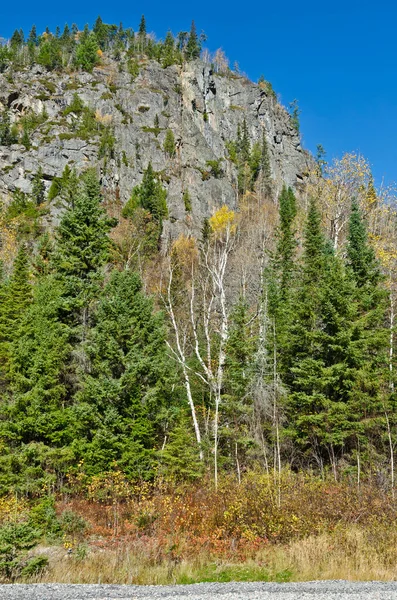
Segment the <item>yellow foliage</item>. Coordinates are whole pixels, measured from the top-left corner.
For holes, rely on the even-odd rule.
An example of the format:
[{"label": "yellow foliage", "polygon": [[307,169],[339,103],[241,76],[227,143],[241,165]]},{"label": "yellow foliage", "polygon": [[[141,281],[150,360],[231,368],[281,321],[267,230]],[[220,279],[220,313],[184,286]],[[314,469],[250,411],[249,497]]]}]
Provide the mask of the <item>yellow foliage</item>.
[{"label": "yellow foliage", "polygon": [[28,504],[26,499],[21,499],[16,496],[8,495],[0,498],[0,524],[11,521],[16,521],[23,520],[27,516],[29,508]]},{"label": "yellow foliage", "polygon": [[104,115],[97,109],[95,113],[95,120],[105,126],[109,126],[111,124],[112,120],[112,115],[108,114],[104,114]]},{"label": "yellow foliage", "polygon": [[10,271],[17,252],[17,241],[18,217],[10,221],[6,219],[6,210],[4,205],[0,204],[0,237],[1,241],[0,250],[0,259],[6,271]]},{"label": "yellow foliage", "polygon": [[190,270],[192,266],[197,262],[198,258],[198,251],[195,237],[187,236],[181,234],[174,242],[172,246],[172,254],[173,258],[177,260],[178,265],[185,270]]},{"label": "yellow foliage", "polygon": [[221,208],[216,211],[210,219],[209,222],[212,232],[218,237],[227,232],[234,234],[236,230],[236,216],[234,211],[229,209],[225,204]]}]

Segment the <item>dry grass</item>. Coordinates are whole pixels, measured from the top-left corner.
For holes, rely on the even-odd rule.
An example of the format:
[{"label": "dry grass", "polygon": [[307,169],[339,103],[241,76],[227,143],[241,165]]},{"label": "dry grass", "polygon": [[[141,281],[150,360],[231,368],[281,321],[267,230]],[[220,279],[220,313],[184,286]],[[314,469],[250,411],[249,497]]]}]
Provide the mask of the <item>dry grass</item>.
[{"label": "dry grass", "polygon": [[256,556],[240,562],[222,559],[215,560],[204,553],[195,558],[179,560],[161,557],[161,552],[157,555],[152,547],[150,552],[142,546],[124,544],[112,549],[90,548],[84,558],[57,551],[50,560],[50,568],[39,580],[43,582],[78,583],[159,584],[191,583],[203,581],[305,581],[321,579],[372,580],[397,580],[397,530],[379,529],[375,531],[363,530],[357,525],[347,529],[338,530],[331,534],[323,534],[281,545],[276,544],[257,552]]}]

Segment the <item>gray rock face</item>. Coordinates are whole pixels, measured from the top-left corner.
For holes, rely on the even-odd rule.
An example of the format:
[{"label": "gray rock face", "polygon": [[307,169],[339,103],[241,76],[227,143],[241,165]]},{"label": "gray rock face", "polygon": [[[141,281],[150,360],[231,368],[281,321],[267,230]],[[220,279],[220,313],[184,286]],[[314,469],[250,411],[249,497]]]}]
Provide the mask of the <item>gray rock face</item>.
[{"label": "gray rock face", "polygon": [[[150,160],[155,171],[161,172],[168,195],[169,220],[164,223],[164,240],[181,232],[198,231],[205,217],[210,216],[215,208],[225,204],[234,209],[238,203],[236,166],[228,159],[227,143],[236,139],[238,126],[245,118],[252,143],[261,140],[264,131],[268,143],[272,174],[277,191],[285,183],[294,187],[300,181],[311,159],[301,147],[299,137],[286,110],[278,104],[274,97],[243,77],[213,73],[208,65],[200,61],[189,63],[185,67],[173,66],[164,69],[153,60],[143,64],[139,75],[134,82],[128,73],[119,72],[117,62],[108,60],[92,73],[48,74],[35,66],[30,71],[14,73],[12,81],[0,74],[0,107],[9,107],[12,121],[18,124],[23,116],[28,114],[45,115],[30,137],[32,146],[28,151],[22,146],[0,147],[0,197],[6,197],[17,188],[30,194],[33,177],[40,167],[48,188],[53,178],[61,175],[66,164],[80,172],[89,167],[96,167],[105,189],[116,194],[125,204],[134,186],[139,184]],[[76,115],[63,115],[64,109],[71,104],[75,93],[95,112],[97,121],[113,126],[116,143],[114,159],[98,158],[99,136],[94,133],[84,139],[70,132]],[[162,149],[168,128],[173,132],[176,142],[176,155],[170,158]],[[207,162],[221,159],[223,175],[217,178],[211,175]],[[185,190],[189,191],[192,207],[191,214],[186,213],[182,195]],[[159,129],[153,126],[157,114]]]}]

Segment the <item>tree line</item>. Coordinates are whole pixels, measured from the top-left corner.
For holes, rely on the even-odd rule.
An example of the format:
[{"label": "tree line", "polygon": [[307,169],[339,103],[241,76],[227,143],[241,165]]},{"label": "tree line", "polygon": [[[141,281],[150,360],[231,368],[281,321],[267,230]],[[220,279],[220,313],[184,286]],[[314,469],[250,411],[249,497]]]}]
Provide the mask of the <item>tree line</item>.
[{"label": "tree line", "polygon": [[[106,205],[95,172],[89,171],[79,178],[72,172],[65,174],[65,211],[58,227],[36,239],[23,234],[11,269],[3,268],[0,289],[0,437],[3,451],[0,461],[0,484],[3,492],[13,488],[35,495],[45,486],[66,487],[82,473],[91,478],[116,468],[132,480],[172,477],[193,480],[210,472],[217,483],[220,473],[232,470],[240,480],[243,472],[257,464],[279,476],[283,466],[361,478],[380,469],[394,486],[395,413],[392,294],[381,253],[379,261],[368,233],[369,219],[359,198],[351,197],[343,240],[338,247],[326,233],[321,201],[309,197],[306,208],[290,188],[284,186],[277,200],[268,196],[260,210],[257,193],[247,188],[238,213],[222,206],[204,223],[200,238],[181,235],[161,260],[157,252],[162,219],[167,217],[166,193],[150,165],[117,220]],[[246,281],[246,274],[235,289],[231,287],[237,273],[254,272],[246,243],[253,240],[260,215],[267,219],[272,209],[275,222],[258,224],[262,246],[255,246],[253,255],[258,262],[256,288]]]},{"label": "tree line", "polygon": [[0,72],[5,71],[10,65],[14,70],[32,66],[35,62],[50,71],[60,71],[76,67],[89,72],[98,64],[104,52],[119,62],[121,70],[124,65],[135,78],[139,72],[139,66],[136,60],[146,57],[160,62],[165,67],[199,58],[206,37],[204,33],[198,34],[193,20],[189,31],[181,31],[174,37],[170,30],[163,41],[157,41],[148,33],[145,16],[143,14],[137,32],[131,28],[124,28],[123,24],[105,24],[99,15],[91,30],[88,24],[81,31],[74,22],[70,27],[67,23],[62,30],[58,26],[53,33],[48,27],[40,34],[34,24],[27,36],[22,29],[15,30],[9,41],[0,46]]}]

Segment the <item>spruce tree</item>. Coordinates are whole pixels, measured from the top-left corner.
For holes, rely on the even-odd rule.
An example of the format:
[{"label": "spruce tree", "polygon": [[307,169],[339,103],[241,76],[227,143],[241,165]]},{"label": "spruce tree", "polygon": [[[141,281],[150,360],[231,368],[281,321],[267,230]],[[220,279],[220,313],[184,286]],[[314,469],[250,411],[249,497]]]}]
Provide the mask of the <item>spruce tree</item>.
[{"label": "spruce tree", "polygon": [[164,152],[172,159],[175,155],[175,138],[173,133],[172,130],[168,129],[166,133],[166,134],[163,146]]},{"label": "spruce tree", "polygon": [[158,178],[153,169],[151,162],[149,164],[143,175],[142,183],[134,188],[131,198],[127,203],[123,211],[123,216],[127,217],[133,215],[134,211],[137,207],[141,207],[150,213],[159,227],[159,233],[161,233],[162,221],[168,214],[166,199],[167,193]]},{"label": "spruce tree", "polygon": [[114,224],[113,220],[108,218],[101,204],[102,199],[100,187],[96,174],[92,171],[88,171],[84,176],[71,206],[64,215],[56,232],[56,241],[52,261],[52,267],[56,273],[57,277],[63,284],[64,322],[68,324],[74,331],[75,340],[82,340],[88,328],[92,304],[99,295],[103,279],[103,269],[110,257],[110,249],[111,245],[108,233]]},{"label": "spruce tree", "polygon": [[0,382],[3,386],[9,379],[9,368],[10,346],[17,336],[17,330],[25,312],[31,301],[32,290],[30,281],[29,262],[27,252],[25,247],[21,246],[14,262],[12,274],[9,281],[2,281],[0,291]]},{"label": "spruce tree", "polygon": [[64,409],[68,401],[65,382],[66,366],[71,349],[69,343],[69,329],[59,321],[62,293],[60,283],[53,275],[41,279],[35,288],[33,300],[20,321],[17,333],[10,347],[10,376],[13,401],[9,402],[6,408],[8,427],[2,430],[6,436],[25,444],[33,442],[59,445],[73,439],[72,434],[67,435],[67,416]]},{"label": "spruce tree", "polygon": [[171,32],[168,31],[163,45],[162,52],[162,56],[161,63],[164,68],[175,64],[175,42]]},{"label": "spruce tree", "polygon": [[141,17],[138,33],[140,37],[146,37],[146,32],[147,34],[146,27],[146,22],[145,17],[143,14]]},{"label": "spruce tree", "polygon": [[284,364],[284,380],[290,390],[288,400],[287,413],[289,417],[288,433],[302,449],[310,451],[312,447],[318,448],[322,441],[323,419],[326,403],[326,398],[323,392],[322,376],[324,367],[323,344],[324,339],[321,318],[321,306],[323,295],[323,288],[326,248],[325,240],[321,230],[321,217],[314,200],[311,200],[305,229],[303,263],[300,275],[300,283],[293,299],[295,310],[289,332],[290,340],[287,357]]},{"label": "spruce tree", "polygon": [[356,288],[355,299],[357,310],[357,317],[349,357],[349,368],[356,373],[355,380],[351,387],[349,400],[351,407],[362,424],[363,433],[361,439],[361,445],[366,445],[371,434],[376,426],[377,421],[384,412],[382,408],[384,400],[383,391],[387,386],[385,380],[388,376],[386,352],[387,345],[386,314],[387,291],[383,284],[383,279],[380,268],[373,249],[368,242],[366,225],[357,202],[353,200],[349,224],[347,251],[347,262],[350,274]]},{"label": "spruce tree", "polygon": [[196,59],[200,57],[201,49],[201,44],[198,37],[194,20],[192,22],[188,40],[185,49],[185,55],[187,60],[192,60]]},{"label": "spruce tree", "polygon": [[32,188],[32,196],[34,203],[38,206],[44,203],[45,199],[45,185],[43,179],[43,174],[41,166],[38,171],[35,175],[33,179]]},{"label": "spruce tree", "polygon": [[153,312],[152,302],[143,294],[139,277],[129,271],[119,272],[115,271],[103,292],[95,316],[93,329],[88,338],[87,351],[91,365],[90,372],[85,375],[74,409],[75,420],[79,423],[75,449],[93,471],[107,470],[115,460],[127,474],[136,477],[151,477],[156,439],[156,428],[166,396],[166,387],[163,382],[172,375],[166,365],[165,332],[161,315]]},{"label": "spruce tree", "polygon": [[280,222],[278,235],[277,254],[277,259],[279,263],[279,268],[281,276],[280,285],[281,293],[284,299],[288,291],[292,276],[293,268],[293,260],[295,251],[297,244],[293,227],[293,222],[297,213],[296,200],[293,190],[284,185],[279,198],[279,208]]}]

